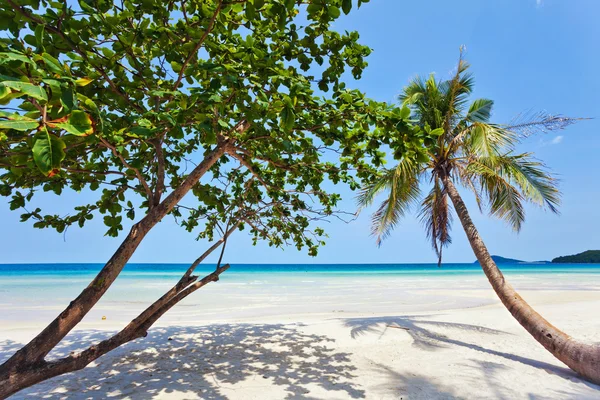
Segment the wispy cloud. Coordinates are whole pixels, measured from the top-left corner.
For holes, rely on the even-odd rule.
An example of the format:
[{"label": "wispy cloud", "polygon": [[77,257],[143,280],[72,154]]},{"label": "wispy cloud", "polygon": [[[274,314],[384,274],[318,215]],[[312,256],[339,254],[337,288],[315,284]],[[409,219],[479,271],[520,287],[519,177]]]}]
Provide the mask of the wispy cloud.
[{"label": "wispy cloud", "polygon": [[559,135],[549,140],[540,139],[538,143],[539,143],[539,145],[543,147],[548,146],[557,145],[563,142],[564,137],[560,135]]},{"label": "wispy cloud", "polygon": [[543,0],[536,0],[536,3],[537,7],[541,7],[543,4]]}]

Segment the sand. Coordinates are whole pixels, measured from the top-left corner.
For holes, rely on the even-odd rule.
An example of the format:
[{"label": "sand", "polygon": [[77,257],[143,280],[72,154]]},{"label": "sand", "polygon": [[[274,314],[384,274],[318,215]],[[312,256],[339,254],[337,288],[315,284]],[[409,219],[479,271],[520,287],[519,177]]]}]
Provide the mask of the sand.
[{"label": "sand", "polygon": [[[450,399],[458,398],[513,399],[600,399],[600,387],[583,381],[548,353],[527,334],[499,303],[483,277],[458,280],[454,278],[423,280],[400,278],[312,282],[299,282],[291,286],[243,287],[218,283],[200,295],[173,310],[144,338],[122,347],[101,358],[82,371],[49,380],[19,393],[14,398],[82,399],[86,398],[179,399]],[[600,336],[600,277],[584,278],[515,276],[513,281],[522,294],[547,319],[573,336],[594,343]],[[19,311],[5,300],[0,306],[0,360],[4,359],[21,344],[32,337],[62,304],[49,304],[36,308],[29,304]],[[54,356],[59,356],[105,337],[134,314],[143,302],[123,303],[114,299],[98,305],[78,330],[67,337]]]}]

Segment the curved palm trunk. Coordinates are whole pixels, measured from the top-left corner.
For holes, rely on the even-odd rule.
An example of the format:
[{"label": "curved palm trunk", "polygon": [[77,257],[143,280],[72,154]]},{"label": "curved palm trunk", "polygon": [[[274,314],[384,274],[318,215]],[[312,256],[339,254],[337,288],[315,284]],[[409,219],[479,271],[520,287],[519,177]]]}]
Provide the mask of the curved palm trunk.
[{"label": "curved palm trunk", "polygon": [[600,385],[600,346],[579,342],[555,327],[534,310],[513,288],[506,280],[491,257],[487,249],[469,215],[467,208],[450,178],[444,176],[443,181],[472,248],[483,270],[494,290],[504,305],[516,320],[544,347],[557,358],[585,378]]}]

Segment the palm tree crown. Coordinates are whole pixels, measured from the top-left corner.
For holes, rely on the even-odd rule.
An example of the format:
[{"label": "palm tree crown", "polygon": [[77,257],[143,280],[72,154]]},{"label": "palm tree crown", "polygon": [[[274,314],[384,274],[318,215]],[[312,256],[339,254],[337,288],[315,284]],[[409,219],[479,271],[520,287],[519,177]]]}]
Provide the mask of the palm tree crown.
[{"label": "palm tree crown", "polygon": [[[575,119],[541,113],[523,118],[515,123],[505,125],[489,122],[494,101],[487,99],[477,99],[468,104],[474,81],[461,54],[456,72],[451,79],[437,82],[432,74],[426,81],[417,77],[410,82],[398,99],[409,108],[417,130],[425,131],[437,139],[425,144],[425,157],[408,158],[402,157],[395,168],[383,170],[377,180],[364,188],[358,197],[359,208],[371,205],[378,194],[385,191],[387,195],[372,217],[372,232],[380,245],[404,215],[415,205],[419,207],[418,214],[441,264],[443,248],[451,243],[450,231],[452,221],[447,192],[442,180],[446,177],[473,192],[480,210],[487,206],[491,214],[507,221],[515,231],[519,231],[525,217],[523,202],[530,202],[546,208],[555,213],[560,201],[560,193],[556,186],[556,180],[541,162],[533,158],[531,153],[515,153],[515,147],[521,139],[535,133],[561,129],[576,121]],[[423,183],[431,187],[426,195],[422,195]]]}]

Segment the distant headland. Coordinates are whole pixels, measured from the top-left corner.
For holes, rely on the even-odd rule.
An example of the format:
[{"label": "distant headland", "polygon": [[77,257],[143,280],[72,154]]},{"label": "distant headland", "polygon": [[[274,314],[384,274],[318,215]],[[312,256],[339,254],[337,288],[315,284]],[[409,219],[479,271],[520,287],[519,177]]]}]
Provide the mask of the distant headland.
[{"label": "distant headland", "polygon": [[[532,262],[509,258],[496,255],[491,256],[496,264],[518,264],[522,263],[526,264],[530,264],[534,263],[538,264],[563,263],[595,263],[600,264],[600,250],[589,250],[574,255],[562,256],[552,259],[552,261],[536,261]],[[479,262],[475,260],[474,264],[479,264]]]},{"label": "distant headland", "polygon": [[600,263],[600,250],[589,250],[574,255],[564,256],[558,257],[553,259],[551,263]]}]

